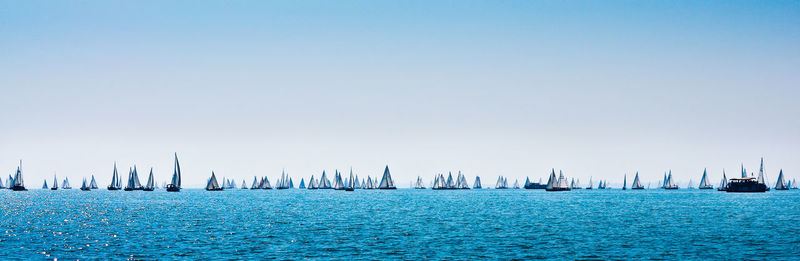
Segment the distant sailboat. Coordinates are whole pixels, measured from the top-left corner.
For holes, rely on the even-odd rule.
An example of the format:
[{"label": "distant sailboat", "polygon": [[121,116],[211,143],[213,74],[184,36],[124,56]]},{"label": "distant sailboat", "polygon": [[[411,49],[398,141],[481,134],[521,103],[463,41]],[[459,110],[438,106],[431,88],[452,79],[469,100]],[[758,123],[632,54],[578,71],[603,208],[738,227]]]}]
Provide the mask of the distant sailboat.
[{"label": "distant sailboat", "polygon": [[208,179],[207,184],[205,188],[206,191],[220,191],[224,189],[219,185],[214,172],[212,170],[212,176]]},{"label": "distant sailboat", "polygon": [[54,172],[54,180],[52,184],[54,185],[49,189],[53,190],[57,190],[58,188],[58,183],[57,178],[55,174]]},{"label": "distant sailboat", "polygon": [[644,189],[644,188],[640,182],[638,172],[638,170],[635,175],[635,177],[631,187],[632,190],[639,190]]},{"label": "distant sailboat", "polygon": [[505,187],[504,177],[502,176],[498,176],[498,179],[495,186],[495,189],[506,189],[507,187],[506,185]]},{"label": "distant sailboat", "polygon": [[703,174],[699,185],[698,188],[701,189],[713,189],[713,185],[711,185],[707,176],[707,170],[704,168]]},{"label": "distant sailboat", "polygon": [[83,178],[81,187],[80,188],[81,191],[89,191],[91,189],[87,183],[86,178]]},{"label": "distant sailboat", "polygon": [[155,187],[155,182],[153,174],[153,169],[151,166],[151,169],[149,173],[148,180],[146,184],[143,189],[145,191],[154,191]]},{"label": "distant sailboat", "polygon": [[355,187],[355,179],[353,174],[352,169],[351,169],[349,177],[347,184],[347,186],[343,189],[346,191],[354,191]]},{"label": "distant sailboat", "polygon": [[424,189],[426,188],[423,182],[421,177],[419,175],[414,185],[414,189]]},{"label": "distant sailboat", "polygon": [[330,181],[328,180],[326,176],[326,171],[325,173],[324,169],[322,175],[318,184],[318,188],[321,189],[331,189],[333,188]]},{"label": "distant sailboat", "polygon": [[99,189],[99,188],[96,182],[94,175],[91,176],[91,181],[89,185],[90,189]]},{"label": "distant sailboat", "polygon": [[248,189],[247,185],[245,180],[243,179],[242,183],[241,181],[241,185],[240,189]]},{"label": "distant sailboat", "polygon": [[130,169],[129,170],[128,180],[124,189],[124,191],[127,191],[140,190],[140,183],[138,177],[138,171],[137,173],[136,168],[134,165],[134,168]]},{"label": "distant sailboat", "polygon": [[726,191],[728,186],[728,180],[726,176],[725,170],[723,168],[723,176],[719,186],[717,189],[719,191]]},{"label": "distant sailboat", "polygon": [[775,190],[789,190],[789,186],[787,186],[785,181],[784,180],[782,169],[781,169],[779,173],[778,179],[775,188]]},{"label": "distant sailboat", "polygon": [[565,177],[564,177],[562,172],[560,171],[559,177],[555,176],[554,168],[553,170],[552,168],[550,177],[549,177],[547,185],[545,190],[548,191],[569,191],[570,189]]},{"label": "distant sailboat", "polygon": [[121,189],[120,182],[120,178],[117,169],[116,161],[114,164],[114,168],[112,178],[111,184],[107,187],[107,190],[113,191],[114,190],[119,190]]},{"label": "distant sailboat", "polygon": [[666,180],[664,184],[664,189],[671,190],[676,190],[679,188],[677,184],[675,184],[672,177],[671,170],[670,170]]},{"label": "distant sailboat", "polygon": [[480,178],[477,175],[473,184],[473,189],[482,189]]},{"label": "distant sailboat", "polygon": [[8,186],[14,191],[27,191],[27,190],[24,185],[24,182],[22,172],[22,160],[20,160],[20,163],[13,178],[9,184]]},{"label": "distant sailboat", "polygon": [[177,153],[175,153],[175,157],[174,172],[171,181],[171,183],[167,185],[166,190],[169,192],[179,192],[181,188],[181,174],[180,167],[178,162]]},{"label": "distant sailboat", "polygon": [[306,187],[305,183],[303,178],[301,178],[301,181],[298,188],[301,189],[305,189]]},{"label": "distant sailboat", "polygon": [[590,176],[590,180],[587,187],[585,188],[588,190],[594,189],[593,188],[592,176],[591,178]]},{"label": "distant sailboat", "polygon": [[520,186],[518,180],[515,180],[514,184],[513,185],[513,189],[520,189]]},{"label": "distant sailboat", "polygon": [[622,190],[626,190],[627,188],[627,174],[625,174],[624,177],[623,185]]},{"label": "distant sailboat", "polygon": [[396,189],[395,185],[391,177],[390,172],[387,165],[384,172],[379,186],[378,189],[386,190],[389,189]]},{"label": "distant sailboat", "polygon": [[335,170],[334,182],[333,187],[334,190],[344,190],[344,183],[341,177],[341,174],[337,171],[339,170]]},{"label": "distant sailboat", "polygon": [[61,188],[64,189],[72,189],[72,188],[68,180],[68,178],[65,178],[63,182],[62,181],[62,185]]},{"label": "distant sailboat", "polygon": [[315,179],[313,175],[312,175],[310,179],[308,184],[307,189],[318,189],[318,185],[316,180]]}]

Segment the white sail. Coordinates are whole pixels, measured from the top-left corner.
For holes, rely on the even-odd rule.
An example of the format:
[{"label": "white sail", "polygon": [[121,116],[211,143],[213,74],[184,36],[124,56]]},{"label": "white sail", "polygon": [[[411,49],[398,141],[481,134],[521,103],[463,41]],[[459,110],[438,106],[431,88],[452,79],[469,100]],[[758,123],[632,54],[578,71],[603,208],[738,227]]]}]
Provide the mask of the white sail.
[{"label": "white sail", "polygon": [[[592,179],[592,177],[590,177],[590,180],[588,184],[587,189],[592,189],[593,184]],[[540,183],[541,185],[541,182]]]},{"label": "white sail", "polygon": [[89,183],[89,188],[92,189],[98,189],[98,185],[97,184],[94,176],[92,174],[90,185]]},{"label": "white sail", "polygon": [[762,156],[761,161],[760,168],[758,177],[757,179],[758,183],[762,184],[766,184],[765,174],[764,169],[764,163],[763,158]]},{"label": "white sail", "polygon": [[111,184],[107,187],[110,189],[119,189],[119,183],[120,183],[118,174],[116,162],[114,162],[114,167]]},{"label": "white sail", "polygon": [[518,180],[515,180],[513,187],[515,189],[519,189],[520,187]]},{"label": "white sail", "polygon": [[219,190],[221,189],[215,176],[215,174],[212,170],[212,175],[209,179],[205,188],[207,190]]},{"label": "white sail", "polygon": [[675,189],[679,187],[674,183],[672,176],[671,171],[670,169],[668,176],[667,177],[666,183],[665,181],[664,187],[670,189]]},{"label": "white sail", "polygon": [[505,189],[504,182],[504,178],[502,176],[498,176],[498,179],[495,186],[495,189]]},{"label": "white sail", "polygon": [[148,179],[148,180],[146,184],[146,188],[150,189],[154,189],[155,187],[155,182],[153,174],[153,170],[152,166],[149,174]]},{"label": "white sail", "polygon": [[482,188],[481,183],[480,177],[476,176],[475,180],[473,184],[473,188],[476,189],[480,189]]},{"label": "white sail", "polygon": [[396,189],[395,185],[392,179],[387,165],[383,174],[380,184],[378,188],[381,189]]},{"label": "white sail", "polygon": [[631,187],[633,189],[642,189],[644,188],[640,182],[638,172],[638,170],[635,175],[635,177]]},{"label": "white sail", "polygon": [[[181,173],[179,163],[177,156],[177,153],[175,153],[175,157],[174,162],[175,160],[174,168],[174,172],[171,181],[170,185],[175,188],[180,189],[182,180],[181,179]],[[170,187],[169,185],[168,188]]]},{"label": "white sail", "polygon": [[557,185],[558,180],[555,174],[554,169],[551,170],[551,174],[549,177],[547,184],[546,189],[550,190],[556,188],[558,184]]},{"label": "white sail", "polygon": [[318,185],[319,185],[319,189],[331,189],[332,187],[331,182],[327,179],[325,170],[323,172]]},{"label": "white sail", "polygon": [[775,188],[777,190],[785,190],[789,189],[789,186],[788,188],[784,179],[782,168],[779,173],[778,179]]}]

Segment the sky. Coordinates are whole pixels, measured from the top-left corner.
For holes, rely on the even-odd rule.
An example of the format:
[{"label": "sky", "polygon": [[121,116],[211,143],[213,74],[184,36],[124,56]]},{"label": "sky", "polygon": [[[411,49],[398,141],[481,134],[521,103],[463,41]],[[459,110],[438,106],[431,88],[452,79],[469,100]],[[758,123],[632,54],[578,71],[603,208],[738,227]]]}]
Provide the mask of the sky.
[{"label": "sky", "polygon": [[398,186],[405,187],[419,175],[428,184],[436,173],[462,171],[470,182],[479,175],[485,186],[493,184],[499,174],[516,181],[546,179],[551,168],[588,183],[589,178],[606,180],[613,186],[638,171],[643,183],[657,183],[669,169],[683,187],[691,179],[697,184],[705,167],[716,186],[724,169],[729,177],[738,174],[740,165],[757,172],[759,159],[764,156],[768,181],[775,182],[780,168],[790,178],[800,177],[800,2],[794,1],[86,1],[0,1],[0,166],[11,174],[22,158],[26,185],[35,188],[54,175],[69,177],[75,187],[80,179],[94,174],[102,187],[108,185],[115,161],[123,172],[135,164],[142,178],[151,166],[158,181],[167,181],[172,174],[173,152],[180,157],[186,187],[202,187],[210,174],[251,182],[255,175],[276,179],[284,169],[296,180],[352,167],[357,175],[379,177],[387,164]]}]

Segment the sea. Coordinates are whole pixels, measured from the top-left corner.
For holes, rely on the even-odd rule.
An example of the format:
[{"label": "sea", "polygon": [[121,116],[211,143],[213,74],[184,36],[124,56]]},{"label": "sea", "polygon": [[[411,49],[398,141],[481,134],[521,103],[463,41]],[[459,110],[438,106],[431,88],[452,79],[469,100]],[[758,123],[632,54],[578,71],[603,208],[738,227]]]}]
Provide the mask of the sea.
[{"label": "sea", "polygon": [[72,260],[81,259],[188,260],[273,259],[398,260],[528,260],[532,259],[579,260],[681,259],[800,260],[800,190],[747,194],[724,193],[713,190],[682,189],[677,191],[653,190],[636,191],[615,189],[560,192],[517,189],[482,189],[441,191],[408,189],[339,191],[294,189],[280,190],[254,190],[240,189],[209,192],[198,189],[185,189],[178,193],[167,193],[163,189],[152,192],[49,190],[34,189],[26,192],[0,191],[0,245],[3,260]]}]

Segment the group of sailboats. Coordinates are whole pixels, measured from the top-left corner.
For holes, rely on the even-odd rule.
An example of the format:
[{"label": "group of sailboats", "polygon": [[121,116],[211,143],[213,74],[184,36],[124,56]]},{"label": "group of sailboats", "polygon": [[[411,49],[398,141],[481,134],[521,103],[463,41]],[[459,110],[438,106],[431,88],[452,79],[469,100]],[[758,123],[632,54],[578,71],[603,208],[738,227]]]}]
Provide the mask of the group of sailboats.
[{"label": "group of sailboats", "polygon": [[[448,173],[448,177],[445,179],[442,173],[435,176],[434,181],[431,188],[435,190],[447,190],[466,189],[470,189],[466,176],[461,173],[459,170],[455,179],[453,177],[451,172]],[[480,180],[477,176],[475,184],[478,186],[474,188],[480,188]],[[420,184],[422,179],[419,179]]]}]

